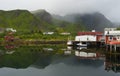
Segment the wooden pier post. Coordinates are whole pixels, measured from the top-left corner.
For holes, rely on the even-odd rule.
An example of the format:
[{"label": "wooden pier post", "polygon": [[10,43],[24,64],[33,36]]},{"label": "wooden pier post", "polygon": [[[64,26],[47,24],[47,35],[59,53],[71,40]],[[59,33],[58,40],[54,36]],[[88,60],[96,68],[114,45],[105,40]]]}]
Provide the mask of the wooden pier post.
[{"label": "wooden pier post", "polygon": [[108,45],[106,45],[106,51],[108,51]]},{"label": "wooden pier post", "polygon": [[115,44],[114,47],[115,53],[116,51],[117,46]]},{"label": "wooden pier post", "polygon": [[112,45],[110,45],[110,51],[112,51]]}]

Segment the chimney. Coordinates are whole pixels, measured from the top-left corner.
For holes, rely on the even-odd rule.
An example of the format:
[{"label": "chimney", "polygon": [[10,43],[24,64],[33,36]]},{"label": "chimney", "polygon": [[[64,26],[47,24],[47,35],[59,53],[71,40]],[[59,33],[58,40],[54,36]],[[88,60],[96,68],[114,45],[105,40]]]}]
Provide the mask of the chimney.
[{"label": "chimney", "polygon": [[95,32],[95,30],[92,30],[92,32]]}]

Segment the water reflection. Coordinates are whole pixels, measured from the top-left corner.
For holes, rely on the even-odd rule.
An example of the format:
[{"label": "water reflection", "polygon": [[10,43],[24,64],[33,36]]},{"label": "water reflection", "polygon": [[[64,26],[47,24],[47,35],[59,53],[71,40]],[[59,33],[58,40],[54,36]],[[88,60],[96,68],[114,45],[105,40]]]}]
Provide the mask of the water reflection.
[{"label": "water reflection", "polygon": [[[18,68],[16,69],[23,68],[28,68],[29,66],[33,66],[37,68],[44,68],[49,65],[51,61],[53,56],[56,54],[63,54],[64,50],[62,53],[62,50],[59,49],[65,47],[66,46],[60,46],[62,45],[58,46],[61,48],[57,48],[59,47],[56,45],[42,45],[40,46],[24,46],[17,48],[11,49],[7,49],[3,47],[1,47],[1,51],[0,52],[1,56],[0,61],[0,66],[1,68],[4,67]],[[60,51],[55,51],[58,49]]]},{"label": "water reflection", "polygon": [[77,47],[76,49],[78,50],[87,49],[87,47]]},{"label": "water reflection", "polygon": [[104,59],[104,55],[102,55],[98,52],[91,52],[79,51],[75,51],[75,56],[76,56],[82,59],[90,59],[94,60],[99,59]]},{"label": "water reflection", "polygon": [[[39,46],[24,46],[17,48],[13,49],[14,52],[10,54],[3,53],[6,52],[6,48],[5,50],[2,46],[0,52],[0,68],[7,67],[19,69],[24,68],[22,69],[26,69],[30,67],[33,68],[40,69],[44,69],[48,70],[47,68],[51,66],[55,66],[58,67],[62,65],[64,69],[68,70],[69,67],[74,68],[75,71],[75,67],[76,68],[82,71],[82,69],[86,69],[83,71],[86,71],[88,69],[96,71],[100,71],[106,73],[108,70],[111,74],[110,70],[112,70],[114,72],[120,72],[120,53],[115,52],[113,53],[104,51],[106,50],[102,50],[95,48],[89,48],[77,49],[77,47],[68,46],[62,45],[43,45]],[[86,76],[85,74],[82,75]],[[51,68],[52,70],[54,69],[52,68]],[[77,72],[79,73],[78,70]],[[80,46],[79,48],[81,48]],[[64,74],[63,76],[65,76]],[[87,76],[89,76],[88,74]],[[92,76],[91,74],[90,76]]]},{"label": "water reflection", "polygon": [[110,71],[111,70],[115,72],[120,72],[120,53],[116,53],[118,52],[114,53],[107,53],[106,55],[105,66],[105,70]]},{"label": "water reflection", "polygon": [[53,51],[55,49],[51,48],[43,48],[44,51]]},{"label": "water reflection", "polygon": [[71,55],[72,53],[73,47],[71,46],[67,46],[67,48],[68,49],[64,50],[64,55]]}]

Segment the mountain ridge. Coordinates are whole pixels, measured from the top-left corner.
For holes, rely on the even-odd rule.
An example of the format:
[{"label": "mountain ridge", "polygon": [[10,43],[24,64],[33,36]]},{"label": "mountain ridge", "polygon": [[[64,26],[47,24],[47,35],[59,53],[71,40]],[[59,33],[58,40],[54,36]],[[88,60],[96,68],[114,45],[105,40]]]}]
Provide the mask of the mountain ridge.
[{"label": "mountain ridge", "polygon": [[52,15],[53,18],[63,20],[74,23],[83,23],[81,24],[85,25],[85,27],[89,30],[93,30],[94,29],[98,31],[102,31],[105,29],[103,28],[109,27],[113,27],[113,23],[109,20],[102,14],[98,12],[93,12],[95,13],[88,13],[82,14],[76,13],[78,14],[71,14],[63,16]]},{"label": "mountain ridge", "polygon": [[[33,11],[31,12],[27,10],[14,10],[6,11],[0,10],[0,27],[3,28],[7,28],[11,27],[21,31],[49,31],[66,32],[72,32],[77,33],[79,31],[87,31],[95,29],[95,30],[99,31],[103,31],[105,27],[112,27],[112,22],[108,20],[105,16],[100,13],[86,14],[76,14],[68,15],[61,17],[63,16],[58,16],[52,15],[48,12],[47,11],[42,9],[42,10]],[[57,17],[59,18],[56,18]]]}]

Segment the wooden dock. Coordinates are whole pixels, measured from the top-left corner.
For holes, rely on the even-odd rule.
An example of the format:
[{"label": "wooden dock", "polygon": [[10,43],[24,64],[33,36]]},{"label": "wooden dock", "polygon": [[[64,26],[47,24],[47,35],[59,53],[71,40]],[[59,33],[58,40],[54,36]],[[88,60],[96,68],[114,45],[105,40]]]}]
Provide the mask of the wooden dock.
[{"label": "wooden dock", "polygon": [[71,46],[79,46],[76,44],[80,43],[87,44],[89,48],[90,47],[94,47],[92,46],[97,47],[102,47],[106,44],[104,42],[96,41],[98,42],[94,41],[70,41],[72,42]]},{"label": "wooden dock", "polygon": [[72,41],[72,45],[70,46],[79,46],[76,44],[80,43],[84,43],[82,44],[86,43],[87,45],[87,47],[91,47],[104,48],[108,51],[112,51],[115,52],[116,51],[120,51],[120,44],[118,43],[110,44],[112,43],[106,43],[102,41],[96,41],[98,42],[94,41],[81,41],[83,42],[77,41]]}]

